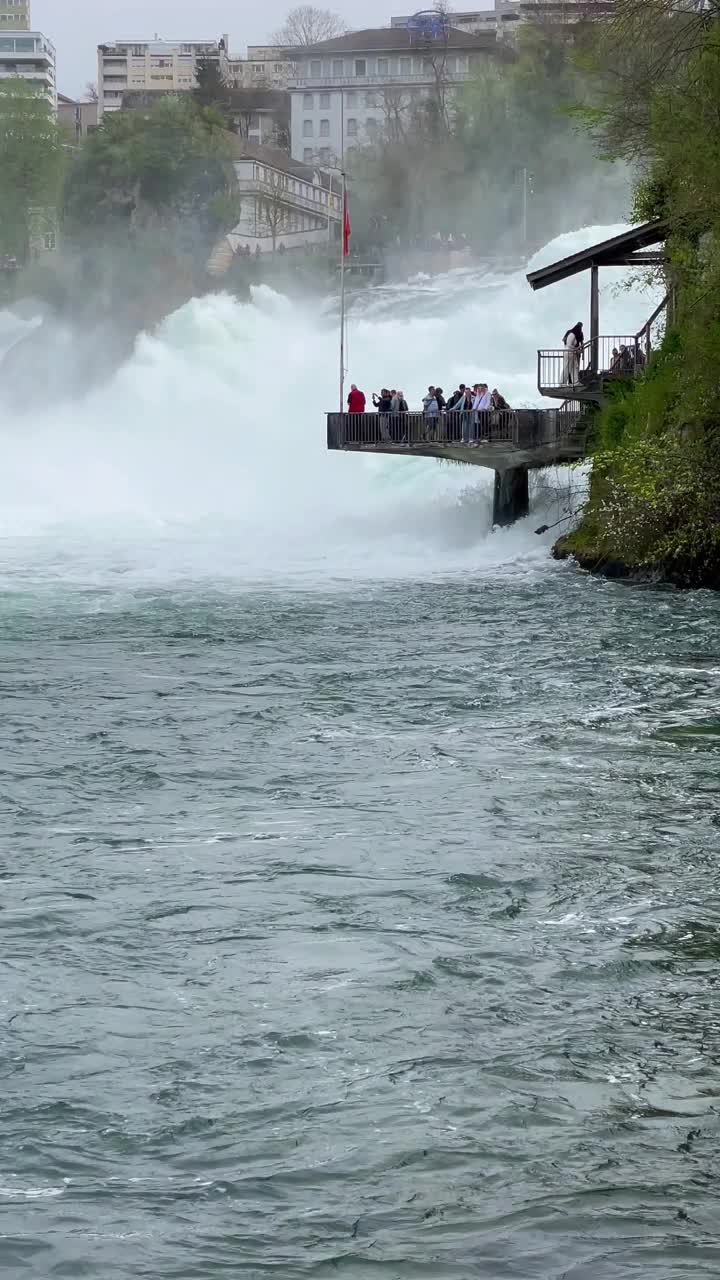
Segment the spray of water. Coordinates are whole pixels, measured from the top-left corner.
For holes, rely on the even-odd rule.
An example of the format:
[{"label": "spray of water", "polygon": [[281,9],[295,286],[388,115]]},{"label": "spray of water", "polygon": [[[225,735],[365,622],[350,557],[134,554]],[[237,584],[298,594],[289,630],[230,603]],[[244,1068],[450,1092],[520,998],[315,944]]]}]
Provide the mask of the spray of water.
[{"label": "spray of water", "polygon": [[[17,588],[33,576],[96,581],[119,573],[143,580],[196,577],[259,579],[293,576],[325,581],[415,573],[429,574],[536,561],[548,551],[532,532],[542,513],[499,535],[489,534],[492,473],[417,460],[327,454],[323,413],[338,402],[337,328],[330,308],[295,303],[260,287],[246,306],[223,294],[194,300],[169,317],[157,333],[139,338],[132,356],[104,385],[25,413],[16,409],[1,426],[3,466],[0,470],[0,533],[4,542],[4,582]],[[582,276],[539,295],[531,294],[523,272],[500,278],[468,271],[405,287],[371,291],[357,300],[351,318],[349,338],[350,378],[369,393],[383,385],[401,386],[413,408],[430,381],[451,390],[460,381],[483,379],[517,405],[538,403],[535,381],[536,347],[558,345],[565,329],[587,314],[587,280]],[[602,301],[604,332],[632,332],[640,327],[652,306],[651,297],[616,293],[617,273],[608,272]],[[595,227],[556,240],[531,265],[562,256],[620,229]],[[3,317],[0,339],[7,340],[9,320]]]}]

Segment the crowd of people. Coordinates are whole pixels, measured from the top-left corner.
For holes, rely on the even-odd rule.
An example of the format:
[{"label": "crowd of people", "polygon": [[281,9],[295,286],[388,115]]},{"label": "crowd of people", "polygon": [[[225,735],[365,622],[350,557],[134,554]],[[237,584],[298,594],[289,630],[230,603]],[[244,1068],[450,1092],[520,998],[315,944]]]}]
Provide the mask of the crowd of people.
[{"label": "crowd of people", "polygon": [[[422,410],[425,428],[423,437],[428,441],[441,439],[469,444],[480,444],[480,427],[488,419],[481,419],[480,414],[495,414],[510,410],[510,405],[496,388],[491,391],[485,382],[477,382],[473,385],[461,383],[446,400],[442,387],[431,384],[422,398]],[[379,393],[372,393],[372,403],[379,416],[381,438],[398,443],[405,443],[408,437],[402,417],[410,411],[403,390],[383,388]],[[347,399],[348,413],[363,414],[367,411],[367,399],[364,393],[353,383]]]}]

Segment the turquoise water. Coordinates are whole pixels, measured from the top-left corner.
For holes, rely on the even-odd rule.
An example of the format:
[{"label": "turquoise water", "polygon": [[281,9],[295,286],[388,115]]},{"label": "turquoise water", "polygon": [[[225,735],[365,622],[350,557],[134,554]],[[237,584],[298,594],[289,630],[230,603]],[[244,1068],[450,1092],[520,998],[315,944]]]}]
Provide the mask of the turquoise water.
[{"label": "turquoise water", "polygon": [[715,1277],[720,1024],[716,995],[718,953],[718,601],[711,595],[629,590],[538,559],[518,560],[473,575],[330,586],[186,581],[160,587],[39,584],[2,600],[2,1059],[2,1274],[167,1280],[244,1276],[631,1278]]},{"label": "turquoise water", "polygon": [[[553,563],[539,525],[556,523],[583,500],[585,473],[543,478],[528,522],[491,534],[491,473],[428,463],[326,455],[322,411],[336,404],[337,335],[315,312],[261,290],[248,308],[222,297],[192,302],[139,347],[115,377],[81,395],[43,343],[32,348],[33,384],[1,416],[0,521],[0,928],[0,1274],[32,1280],[288,1280],[344,1276],[351,1280],[681,1280],[718,1276],[717,1175],[720,1021],[717,1005],[720,681],[718,597],[624,588]],[[366,389],[403,383],[412,406],[423,384],[481,375],[516,404],[532,403],[536,345],[553,346],[587,305],[582,281],[536,298],[520,276],[491,281],[455,277],[369,299],[349,327],[350,376]],[[653,308],[645,300],[613,295],[611,280],[601,315],[619,333],[635,332]],[[547,248],[546,261],[604,236],[593,228]],[[16,322],[1,316],[2,346]]]}]

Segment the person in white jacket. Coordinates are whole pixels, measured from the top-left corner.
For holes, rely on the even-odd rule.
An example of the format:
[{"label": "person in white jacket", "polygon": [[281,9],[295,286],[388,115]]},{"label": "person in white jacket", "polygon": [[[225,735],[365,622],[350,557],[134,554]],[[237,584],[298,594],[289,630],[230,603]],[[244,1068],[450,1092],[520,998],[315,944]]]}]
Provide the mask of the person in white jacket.
[{"label": "person in white jacket", "polygon": [[473,401],[474,443],[478,444],[481,433],[482,433],[483,421],[480,417],[480,414],[490,410],[492,406],[492,397],[487,384],[481,383],[475,385],[475,395]]}]

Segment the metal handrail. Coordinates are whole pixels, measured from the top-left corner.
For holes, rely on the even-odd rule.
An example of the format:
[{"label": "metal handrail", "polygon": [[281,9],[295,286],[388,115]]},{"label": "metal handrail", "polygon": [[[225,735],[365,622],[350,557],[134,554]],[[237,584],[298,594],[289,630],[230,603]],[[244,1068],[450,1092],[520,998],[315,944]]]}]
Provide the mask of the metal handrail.
[{"label": "metal handrail", "polygon": [[567,442],[576,430],[582,416],[579,402],[568,402],[563,407],[551,410],[447,411],[431,417],[421,412],[391,413],[328,413],[328,444],[331,449],[387,449],[429,446],[434,453],[440,448],[455,449],[459,446],[478,447],[485,445],[497,445],[507,452],[545,447]]},{"label": "metal handrail", "polygon": [[541,391],[545,388],[559,389],[576,385],[580,387],[587,385],[588,381],[600,381],[604,378],[635,376],[645,368],[651,356],[653,327],[668,305],[667,295],[658,306],[644,326],[636,334],[628,335],[601,336],[587,340],[577,353],[578,361],[576,382],[569,378],[571,354],[567,348],[561,348],[538,350],[538,387]]}]

